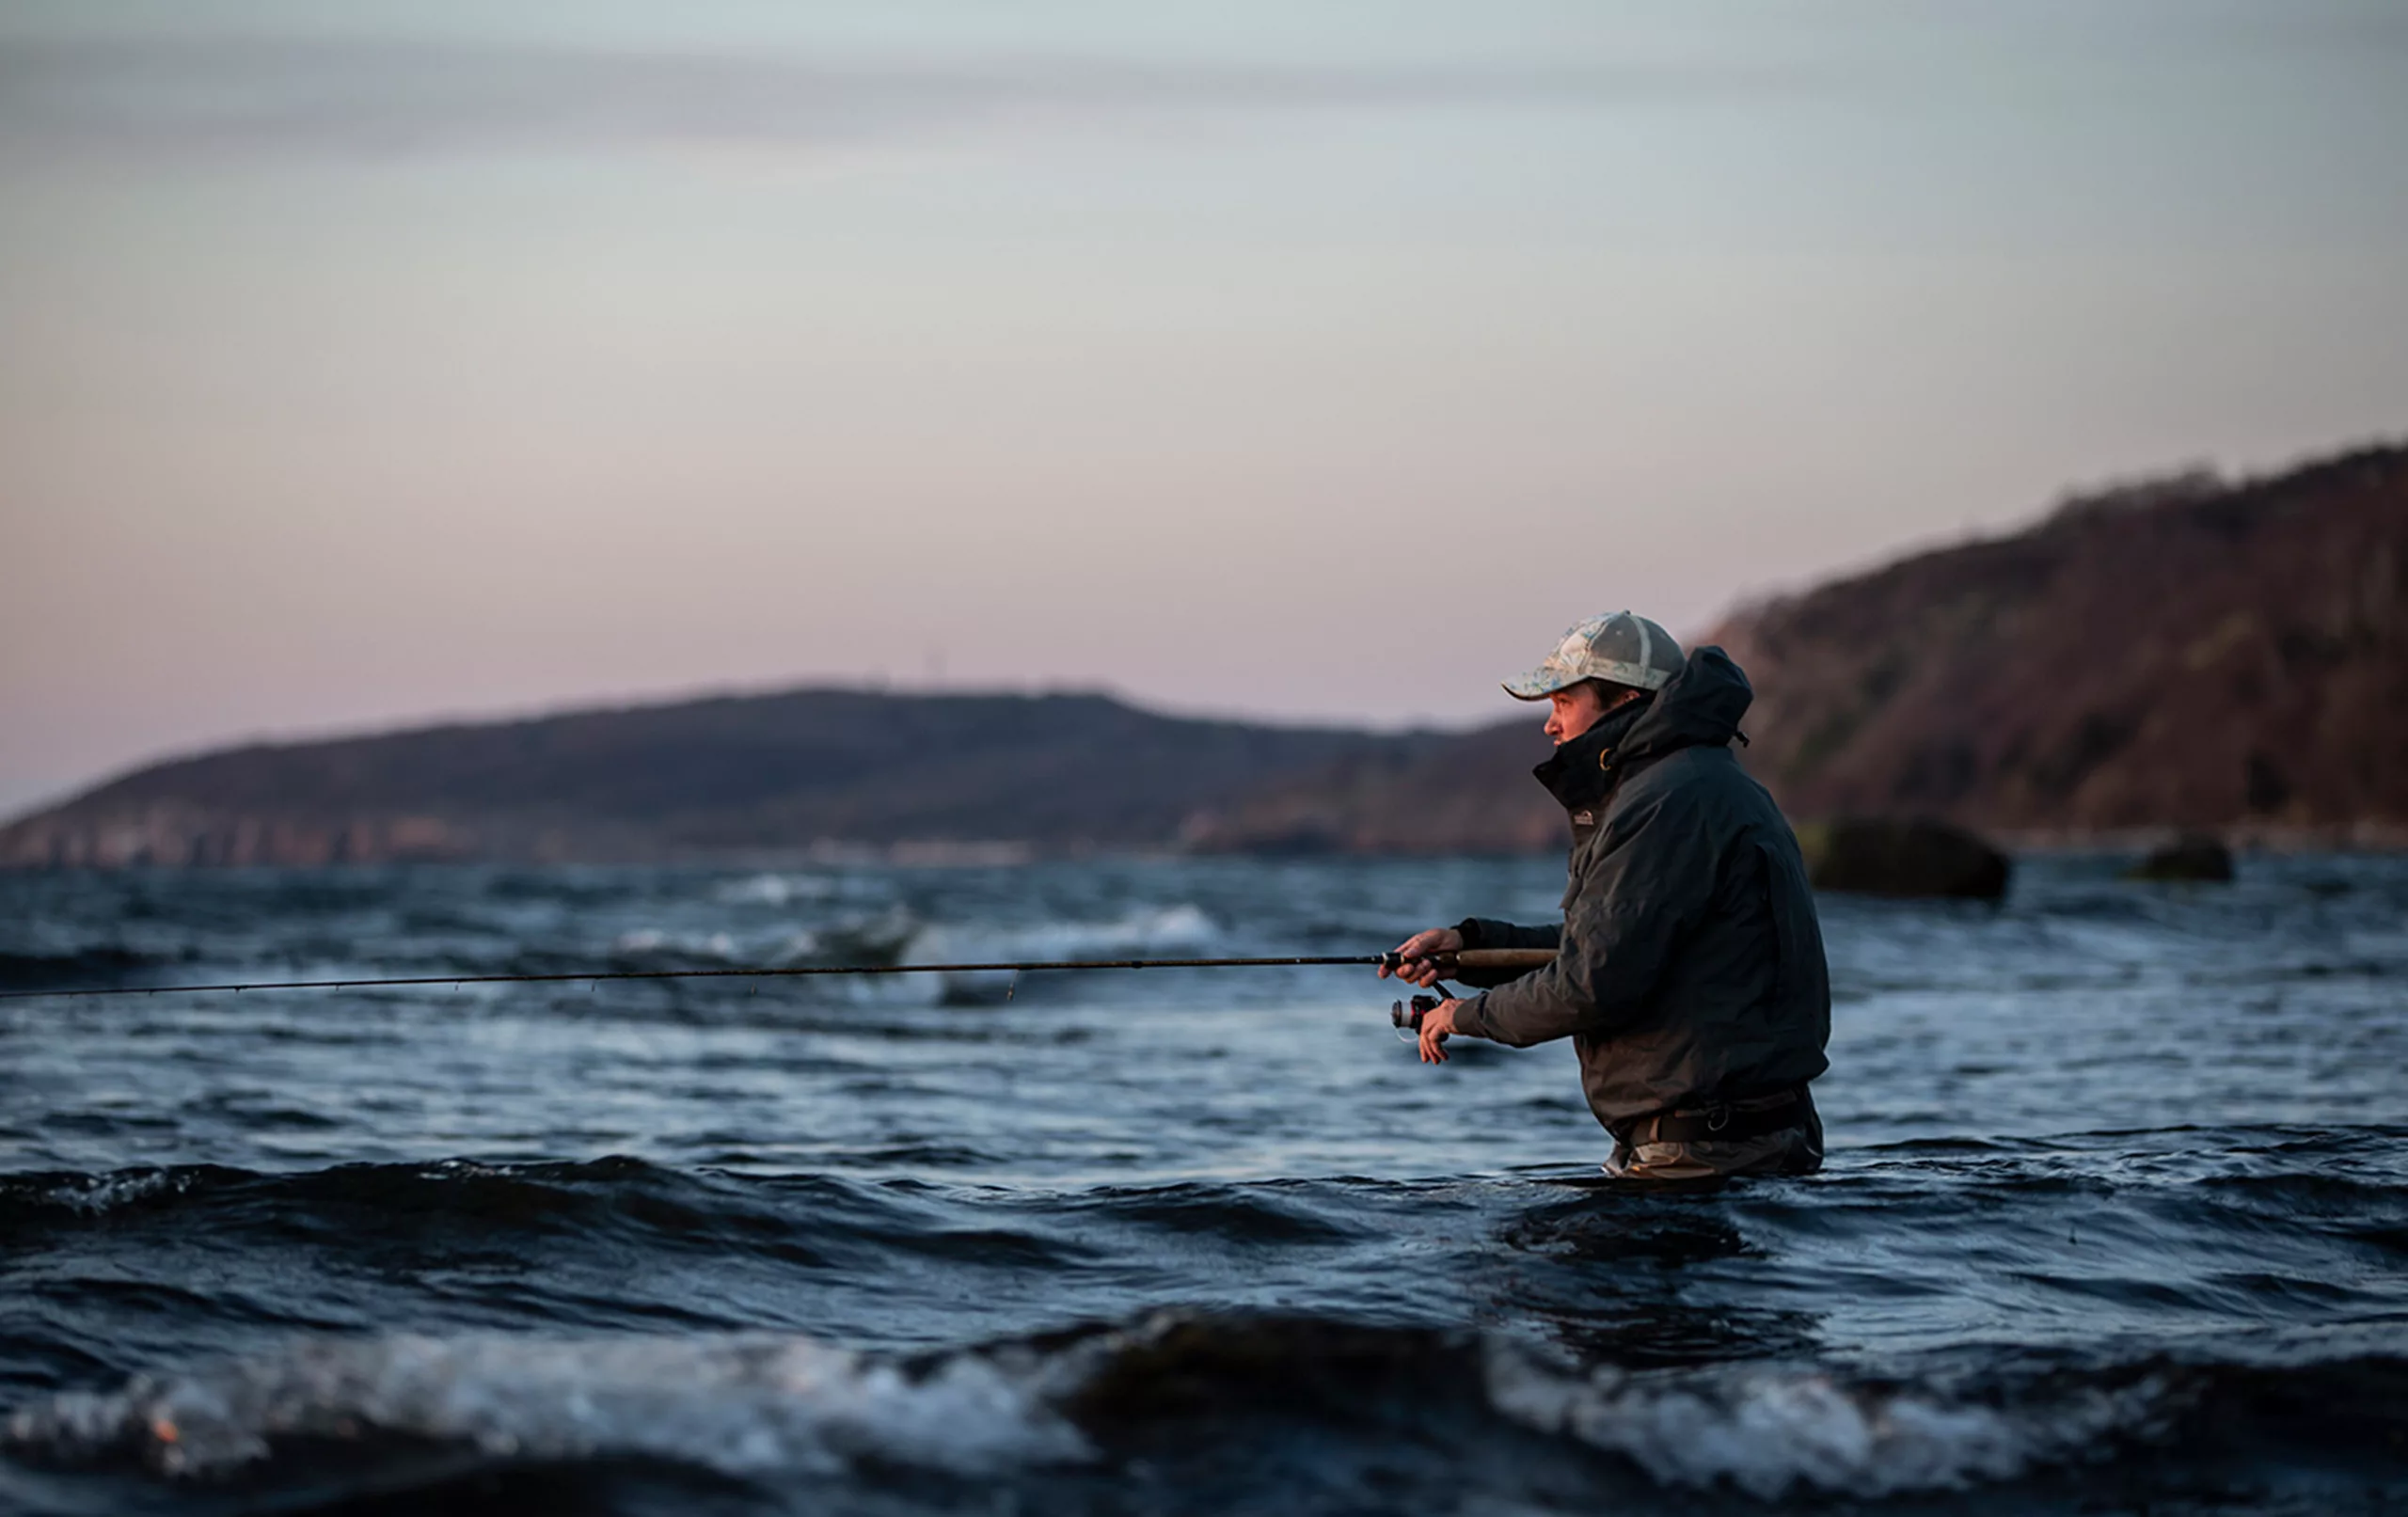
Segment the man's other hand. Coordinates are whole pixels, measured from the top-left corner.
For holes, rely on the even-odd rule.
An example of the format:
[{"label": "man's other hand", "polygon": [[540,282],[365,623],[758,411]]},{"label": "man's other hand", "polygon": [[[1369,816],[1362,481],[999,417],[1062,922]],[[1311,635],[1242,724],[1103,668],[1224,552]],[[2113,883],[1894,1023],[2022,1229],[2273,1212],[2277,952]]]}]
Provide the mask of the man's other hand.
[{"label": "man's other hand", "polygon": [[1433,960],[1439,955],[1459,953],[1464,947],[1462,935],[1456,928],[1448,927],[1424,930],[1408,939],[1395,950],[1401,961],[1393,972],[1384,963],[1376,972],[1381,978],[1393,973],[1399,978],[1426,988],[1437,983],[1441,972]]},{"label": "man's other hand", "polygon": [[1445,1038],[1455,1030],[1455,1013],[1461,1002],[1450,998],[1421,1016],[1419,1026],[1419,1052],[1422,1062],[1429,1064],[1443,1064],[1449,1057],[1443,1046]]}]

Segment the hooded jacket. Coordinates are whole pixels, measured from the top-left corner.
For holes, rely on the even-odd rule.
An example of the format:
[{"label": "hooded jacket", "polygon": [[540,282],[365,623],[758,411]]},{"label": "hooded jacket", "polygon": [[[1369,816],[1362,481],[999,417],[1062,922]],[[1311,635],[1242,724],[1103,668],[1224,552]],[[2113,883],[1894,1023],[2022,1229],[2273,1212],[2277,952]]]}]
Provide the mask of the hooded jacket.
[{"label": "hooded jacket", "polygon": [[1753,695],[1744,674],[1719,647],[1702,647],[1650,702],[1608,716],[1533,771],[1571,813],[1574,833],[1562,926],[1528,927],[1477,918],[1461,924],[1466,947],[1555,947],[1553,964],[1471,997],[1457,1009],[1458,1031],[1518,1047],[1567,1036],[1575,1040],[1587,1100],[1602,1124],[1618,1134],[1644,1114],[1776,1093],[1823,1073],[1830,1014],[1828,971],[1811,889],[1794,834],[1766,790],[1744,773],[1728,746]]}]

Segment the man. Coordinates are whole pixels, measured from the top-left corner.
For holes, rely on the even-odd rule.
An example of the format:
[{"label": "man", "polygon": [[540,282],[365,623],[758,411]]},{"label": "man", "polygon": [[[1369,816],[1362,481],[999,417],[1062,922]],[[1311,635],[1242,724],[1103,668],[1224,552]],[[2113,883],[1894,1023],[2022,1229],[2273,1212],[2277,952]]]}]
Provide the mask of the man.
[{"label": "man", "polygon": [[[1822,1161],[1822,1130],[1806,1086],[1827,1067],[1830,985],[1817,918],[1795,836],[1768,795],[1742,771],[1729,747],[1752,694],[1744,674],[1719,647],[1687,656],[1661,626],[1624,610],[1579,623],[1540,667],[1504,686],[1515,698],[1551,703],[1545,729],[1558,748],[1533,773],[1569,811],[1574,838],[1561,926],[1521,926],[1480,918],[1414,935],[1399,947],[1399,975],[1425,987],[1447,975],[1489,989],[1426,1012],[1419,1028],[1422,1059],[1443,1064],[1450,1034],[1481,1037],[1518,1047],[1568,1036],[1575,1041],[1589,1105],[1617,1141],[1605,1169],[1620,1178],[1675,1178],[1814,1172]],[[1510,980],[1444,968],[1438,956],[1467,948],[1555,948],[1551,965]]]}]

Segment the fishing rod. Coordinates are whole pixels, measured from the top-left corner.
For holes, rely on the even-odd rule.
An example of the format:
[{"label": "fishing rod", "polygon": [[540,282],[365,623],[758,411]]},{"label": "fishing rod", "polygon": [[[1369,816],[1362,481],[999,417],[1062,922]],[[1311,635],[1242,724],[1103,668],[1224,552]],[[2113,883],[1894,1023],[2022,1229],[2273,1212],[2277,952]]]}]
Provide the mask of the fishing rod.
[{"label": "fishing rod", "polygon": [[[72,999],[162,994],[483,985],[869,975],[1125,970],[1340,966],[1399,969],[1404,960],[1390,952],[1373,956],[1339,956],[1037,960],[912,964],[776,966],[531,973],[435,975],[0,991],[0,1001],[43,998]],[[1427,960],[1444,974],[1465,970],[1532,970],[1554,960],[1553,949],[1488,949],[1439,954]]]}]

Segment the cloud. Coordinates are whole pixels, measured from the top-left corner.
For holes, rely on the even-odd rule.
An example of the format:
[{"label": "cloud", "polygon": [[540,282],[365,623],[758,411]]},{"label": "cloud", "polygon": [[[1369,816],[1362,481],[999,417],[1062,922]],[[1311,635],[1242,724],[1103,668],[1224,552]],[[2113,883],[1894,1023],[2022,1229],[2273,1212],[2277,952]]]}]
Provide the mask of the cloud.
[{"label": "cloud", "polygon": [[820,148],[909,135],[1024,125],[1075,126],[1106,119],[1446,107],[1590,106],[1696,88],[1709,81],[1640,66],[1250,66],[1042,57],[863,61],[768,53],[621,53],[537,46],[468,46],[427,41],[198,38],[0,40],[0,141],[23,151],[340,155],[465,154],[499,150],[585,151],[698,145]]}]

